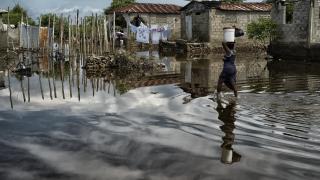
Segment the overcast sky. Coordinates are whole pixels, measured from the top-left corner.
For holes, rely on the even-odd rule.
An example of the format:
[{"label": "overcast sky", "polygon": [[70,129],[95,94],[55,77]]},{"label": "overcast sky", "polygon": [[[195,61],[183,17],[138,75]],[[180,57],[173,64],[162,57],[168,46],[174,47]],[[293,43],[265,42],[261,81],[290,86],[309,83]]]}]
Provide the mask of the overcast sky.
[{"label": "overcast sky", "polygon": [[[54,12],[55,13],[70,13],[75,12],[76,9],[80,9],[81,14],[91,14],[92,12],[97,13],[102,12],[104,8],[108,7],[111,3],[111,0],[0,0],[0,8],[5,9],[9,6],[12,7],[18,3],[27,9],[29,14],[34,18],[38,16],[42,13]],[[189,1],[181,0],[137,0],[137,2],[160,3],[177,4],[182,6],[187,4]],[[253,1],[262,1],[260,0],[248,0],[248,2]]]}]

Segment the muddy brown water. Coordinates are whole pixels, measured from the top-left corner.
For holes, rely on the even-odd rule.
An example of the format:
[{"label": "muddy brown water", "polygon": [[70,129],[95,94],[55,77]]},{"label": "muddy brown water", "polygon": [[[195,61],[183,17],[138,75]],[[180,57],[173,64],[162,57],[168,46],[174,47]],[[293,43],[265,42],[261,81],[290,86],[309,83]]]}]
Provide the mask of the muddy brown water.
[{"label": "muddy brown water", "polygon": [[233,100],[231,92],[225,90],[223,101],[217,101],[214,95],[217,79],[222,66],[221,55],[209,57],[158,57],[157,52],[138,52],[139,57],[152,56],[151,60],[165,65],[164,72],[155,74],[149,73],[144,74],[127,72],[87,73],[81,69],[81,63],[54,64],[54,69],[50,60],[41,60],[39,66],[33,64],[31,77],[17,75],[0,69],[0,80],[6,86],[0,89],[0,179],[7,180],[28,179],[91,180],[109,179],[130,180],[219,180],[276,179],[283,180],[320,179],[320,173],[320,64],[293,63],[285,61],[268,63],[261,56],[245,54],[238,57],[237,61],[238,75],[239,99]]}]

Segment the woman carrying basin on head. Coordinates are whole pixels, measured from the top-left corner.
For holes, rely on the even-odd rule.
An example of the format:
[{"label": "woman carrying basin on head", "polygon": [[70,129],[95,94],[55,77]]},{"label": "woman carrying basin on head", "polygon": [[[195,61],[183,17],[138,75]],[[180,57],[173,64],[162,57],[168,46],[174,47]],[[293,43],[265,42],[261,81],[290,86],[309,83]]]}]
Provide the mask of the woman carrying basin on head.
[{"label": "woman carrying basin on head", "polygon": [[236,30],[239,31],[241,30],[237,28],[233,27],[231,28],[224,28],[224,40],[222,43],[223,48],[225,52],[225,54],[223,60],[224,62],[223,69],[219,77],[217,88],[218,97],[219,99],[223,83],[230,89],[234,91],[234,96],[237,97],[238,95],[236,85],[236,76],[237,72],[235,62],[236,58],[235,43],[235,39],[236,35],[238,37],[244,35],[240,32],[242,34],[239,34],[239,32],[235,33]]}]

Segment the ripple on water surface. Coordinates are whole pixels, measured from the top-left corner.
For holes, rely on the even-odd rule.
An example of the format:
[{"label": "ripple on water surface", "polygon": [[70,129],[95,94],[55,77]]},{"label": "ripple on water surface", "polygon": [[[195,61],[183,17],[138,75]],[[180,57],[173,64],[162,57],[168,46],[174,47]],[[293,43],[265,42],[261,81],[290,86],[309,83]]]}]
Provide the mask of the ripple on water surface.
[{"label": "ripple on water surface", "polygon": [[[180,62],[181,72],[185,78],[180,79],[178,84],[144,87],[136,87],[140,84],[149,84],[136,82],[134,88],[124,87],[121,81],[85,79],[85,75],[81,75],[80,91],[76,88],[77,82],[62,82],[55,80],[57,98],[50,99],[50,94],[54,95],[52,78],[48,80],[43,75],[41,92],[38,75],[30,76],[29,93],[27,79],[22,82],[14,76],[10,76],[13,110],[10,109],[10,92],[8,88],[0,91],[0,104],[0,179],[25,179],[100,180],[104,179],[137,180],[145,179],[160,180],[252,179],[284,179],[298,180],[302,179],[315,180],[320,178],[320,122],[319,103],[320,76],[318,71],[295,71],[281,65],[269,65],[267,71],[261,66],[257,73],[249,74],[239,74],[240,99],[232,100],[232,93],[225,93],[225,97],[220,102],[210,93],[215,87],[214,77],[217,70],[211,72],[209,67],[213,67],[218,62],[207,60],[197,62],[193,62],[191,77],[195,84],[190,83],[184,67],[190,67],[190,62]],[[166,82],[167,74],[160,82]],[[245,72],[252,73],[249,68]],[[51,83],[52,89],[48,88]]]}]

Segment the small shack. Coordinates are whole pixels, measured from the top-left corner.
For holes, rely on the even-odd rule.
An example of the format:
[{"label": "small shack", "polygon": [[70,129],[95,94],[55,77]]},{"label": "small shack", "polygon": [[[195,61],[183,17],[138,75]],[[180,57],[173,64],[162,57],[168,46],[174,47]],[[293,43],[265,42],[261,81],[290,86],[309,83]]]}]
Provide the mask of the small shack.
[{"label": "small shack", "polygon": [[[255,21],[260,18],[269,18],[272,6],[272,4],[264,3],[229,3],[218,1],[192,1],[181,9],[181,33],[182,39],[191,42],[208,43],[209,47],[214,47],[221,46],[221,42],[223,38],[223,28],[226,27],[236,26],[246,31],[247,26],[250,22]],[[240,38],[236,43],[242,45],[247,46],[248,40],[247,36],[245,36]]]},{"label": "small shack", "polygon": [[115,12],[116,15],[122,15],[128,18],[130,22],[134,20],[135,18],[139,17],[144,24],[150,28],[153,26],[156,26],[161,27],[166,26],[171,29],[171,34],[170,39],[177,39],[181,37],[180,32],[181,32],[180,23],[181,25],[180,18],[180,11],[181,7],[177,5],[171,4],[164,4],[144,3],[134,3],[123,7],[109,10],[108,12],[109,22]]},{"label": "small shack", "polygon": [[276,39],[271,43],[269,51],[275,58],[279,58],[293,60],[315,60],[319,61],[320,57],[320,0],[297,0],[293,1],[289,0],[278,0],[273,3],[272,13],[271,11],[272,20],[277,23],[278,27],[278,35]]}]

